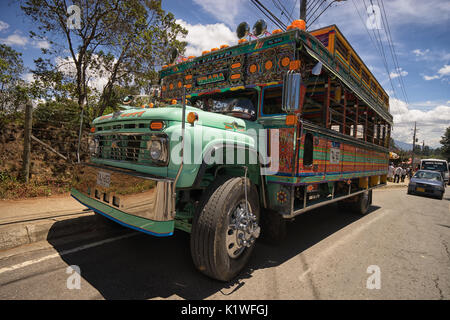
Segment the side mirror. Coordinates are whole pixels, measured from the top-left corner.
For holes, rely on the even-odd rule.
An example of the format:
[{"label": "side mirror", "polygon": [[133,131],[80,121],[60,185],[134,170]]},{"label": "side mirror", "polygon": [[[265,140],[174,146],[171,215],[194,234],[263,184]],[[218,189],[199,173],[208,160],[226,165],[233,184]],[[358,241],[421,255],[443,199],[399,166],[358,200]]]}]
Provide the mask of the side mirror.
[{"label": "side mirror", "polygon": [[282,97],[282,109],[287,112],[297,110],[299,106],[300,98],[301,77],[300,73],[293,73],[292,71],[288,71],[284,77],[284,81]]}]

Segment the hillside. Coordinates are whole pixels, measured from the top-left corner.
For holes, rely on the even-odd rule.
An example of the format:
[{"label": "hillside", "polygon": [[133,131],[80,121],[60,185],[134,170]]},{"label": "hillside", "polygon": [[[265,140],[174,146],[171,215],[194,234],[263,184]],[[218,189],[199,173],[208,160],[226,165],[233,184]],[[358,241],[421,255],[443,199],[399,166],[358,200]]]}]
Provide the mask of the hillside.
[{"label": "hillside", "polygon": [[[48,144],[69,159],[69,162],[54,153],[48,150],[32,139],[31,147],[30,184],[25,184],[20,182],[20,173],[22,165],[23,142],[24,134],[23,125],[10,123],[6,125],[1,129],[0,140],[0,199],[11,198],[17,198],[41,196],[47,196],[56,193],[61,193],[69,191],[73,162],[76,158],[77,135],[75,131],[60,127],[37,125],[33,127],[32,134],[39,139]],[[84,142],[83,149],[84,151],[87,147]]]}]

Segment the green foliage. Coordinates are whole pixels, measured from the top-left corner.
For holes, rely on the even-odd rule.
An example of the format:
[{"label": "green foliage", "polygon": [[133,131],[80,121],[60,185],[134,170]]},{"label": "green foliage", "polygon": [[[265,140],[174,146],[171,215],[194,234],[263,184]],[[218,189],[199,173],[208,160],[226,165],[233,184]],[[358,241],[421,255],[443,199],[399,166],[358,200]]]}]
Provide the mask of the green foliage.
[{"label": "green foliage", "polygon": [[20,53],[8,46],[0,43],[0,112],[6,113],[17,112],[21,107],[25,105],[28,100],[31,89],[20,77],[24,70],[23,62]]},{"label": "green foliage", "polygon": [[[61,21],[67,21],[66,4],[64,0],[47,1],[43,0],[22,0],[21,10],[37,25],[37,31],[31,33],[32,38],[47,39],[51,37],[64,39],[64,43],[54,43],[51,50],[45,52],[51,56],[58,57],[65,50],[69,52],[70,56],[55,62],[55,59],[37,59],[34,72],[38,79],[39,86],[46,97],[75,99],[80,109],[84,109],[86,104],[93,109],[96,116],[103,114],[107,109],[115,109],[123,95],[122,87],[138,93],[145,92],[157,79],[156,67],[167,63],[170,51],[175,48],[180,52],[184,51],[186,43],[178,40],[180,36],[187,35],[187,31],[177,24],[173,15],[162,10],[160,0],[76,0],[72,3],[81,8],[81,30],[68,29],[67,25]],[[92,79],[102,79],[106,84],[100,88],[94,84]]]},{"label": "green foliage", "polygon": [[57,100],[51,100],[44,103],[39,104],[33,111],[33,126],[44,126],[49,125],[58,126],[65,125],[66,127],[70,126],[75,127],[79,125],[80,119],[80,114],[78,106],[76,102],[72,100],[66,99],[61,99]]},{"label": "green foliage", "polygon": [[449,161],[450,161],[450,127],[447,127],[447,128],[440,142],[442,144],[441,153],[443,157]]}]

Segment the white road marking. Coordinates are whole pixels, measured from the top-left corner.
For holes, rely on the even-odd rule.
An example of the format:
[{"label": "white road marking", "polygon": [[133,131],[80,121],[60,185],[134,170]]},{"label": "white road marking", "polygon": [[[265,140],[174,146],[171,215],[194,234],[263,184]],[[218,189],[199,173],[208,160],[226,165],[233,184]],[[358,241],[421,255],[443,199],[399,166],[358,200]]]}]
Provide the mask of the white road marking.
[{"label": "white road marking", "polygon": [[[372,224],[385,216],[385,215],[391,211],[389,209],[385,209],[384,211],[377,214],[372,218],[366,222],[364,222],[359,226],[350,232],[346,234],[325,249],[321,251],[319,255],[315,255],[316,259],[309,264],[309,268],[302,273],[302,274],[298,276],[298,280],[302,281],[305,276],[315,269],[317,262],[327,257],[337,249],[340,245],[351,242],[350,239],[355,237],[370,226]],[[344,229],[340,229],[341,232]]]},{"label": "white road marking", "polygon": [[11,271],[23,268],[40,262],[59,257],[69,254],[85,250],[94,247],[120,240],[134,236],[141,233],[135,232],[137,233],[132,233],[103,240],[88,244],[71,249],[63,251],[43,257],[23,262],[9,267],[1,268],[0,270],[0,274]]}]

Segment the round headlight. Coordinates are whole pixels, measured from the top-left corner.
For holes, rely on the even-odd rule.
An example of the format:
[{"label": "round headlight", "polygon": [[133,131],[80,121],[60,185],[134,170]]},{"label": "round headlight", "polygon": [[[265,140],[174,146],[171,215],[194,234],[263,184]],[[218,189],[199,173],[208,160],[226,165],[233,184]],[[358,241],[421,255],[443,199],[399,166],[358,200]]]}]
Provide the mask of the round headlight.
[{"label": "round headlight", "polygon": [[150,155],[153,160],[159,160],[161,156],[162,150],[162,146],[160,141],[154,140],[153,140],[150,147]]}]

